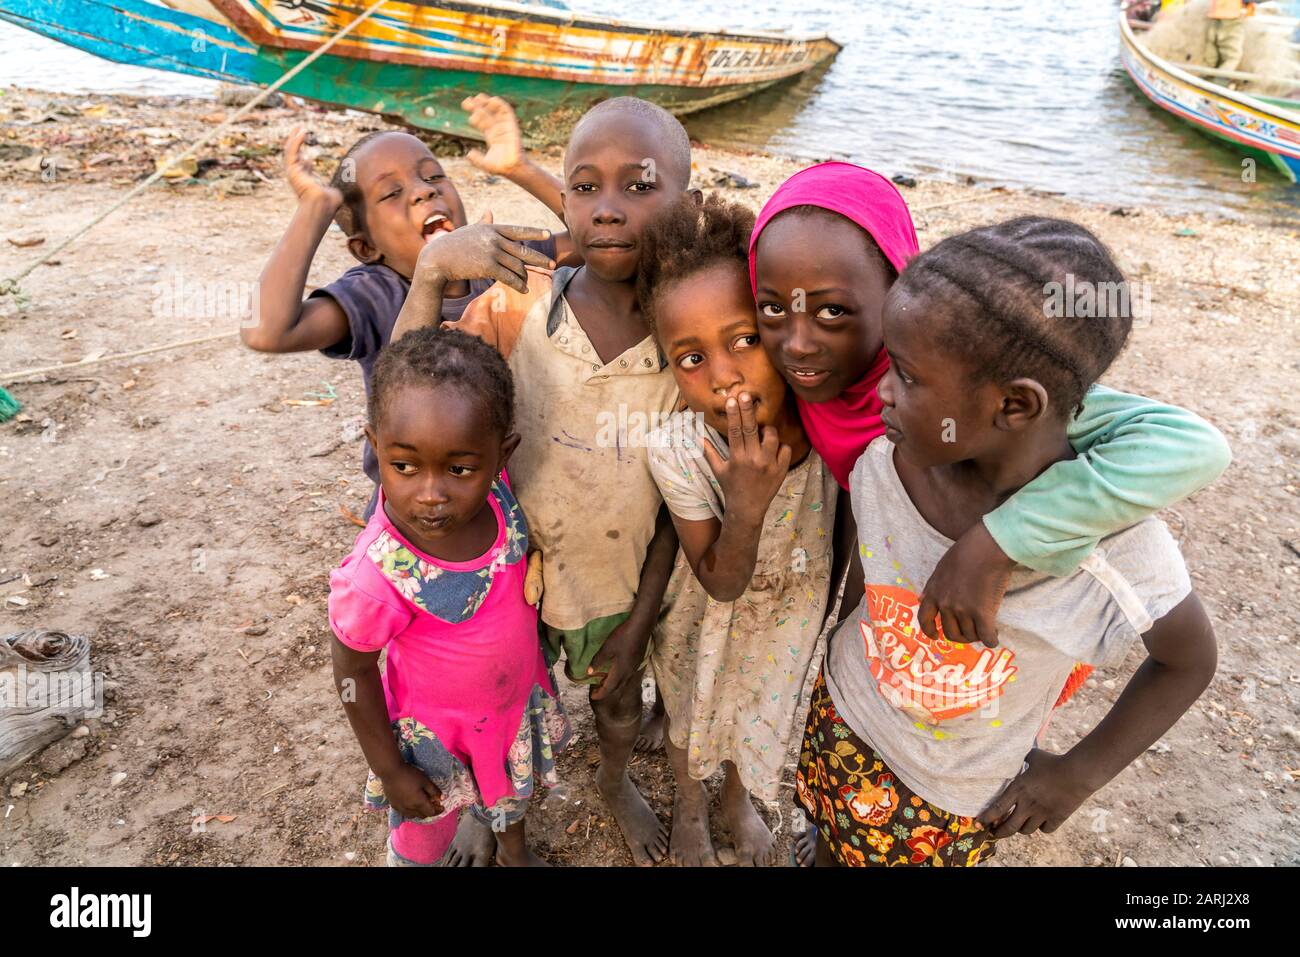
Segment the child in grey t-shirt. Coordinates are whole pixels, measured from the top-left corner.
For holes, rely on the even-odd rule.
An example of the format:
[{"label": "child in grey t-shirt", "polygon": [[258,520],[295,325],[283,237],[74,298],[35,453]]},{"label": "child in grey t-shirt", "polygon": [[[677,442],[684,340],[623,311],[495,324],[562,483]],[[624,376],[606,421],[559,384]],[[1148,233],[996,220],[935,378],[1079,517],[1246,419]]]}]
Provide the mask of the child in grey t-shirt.
[{"label": "child in grey t-shirt", "polygon": [[[1123,288],[1124,278],[1099,240],[1078,224],[1028,216],[947,239],[909,263],[885,301],[881,324],[892,367],[879,386],[886,435],[874,441],[854,466],[849,485],[857,533],[863,597],[834,634],[813,698],[796,775],[797,798],[817,829],[817,864],[975,864],[990,857],[996,838],[1054,830],[1090,796],[1165,733],[1207,687],[1216,665],[1216,639],[1165,525],[1151,518],[1107,538],[1072,576],[1052,577],[1022,568],[1013,575],[998,616],[999,638],[994,646],[948,642],[939,621],[919,621],[919,595],[953,541],[1024,484],[1073,454],[1065,430],[1084,393],[1121,350],[1132,323],[1127,310],[1096,296],[1083,315],[1062,315],[1043,306],[1052,284],[1072,274],[1076,287]],[[1036,745],[1075,663],[1115,664],[1139,635],[1150,653],[1106,718],[1064,755],[1045,752]]]},{"label": "child in grey t-shirt", "polygon": [[897,476],[893,444],[882,436],[870,445],[849,477],[866,590],[857,610],[835,633],[825,667],[826,684],[842,718],[872,744],[888,765],[926,800],[960,816],[977,817],[1021,771],[1024,758],[1037,740],[1076,661],[1098,666],[1119,663],[1130,644],[1190,594],[1191,585],[1179,551],[1163,522],[1152,518],[1104,540],[1075,574],[1058,578],[1023,568],[1014,573],[999,614],[999,644],[995,647],[928,639],[915,620],[924,580],[953,543],[920,517]]}]

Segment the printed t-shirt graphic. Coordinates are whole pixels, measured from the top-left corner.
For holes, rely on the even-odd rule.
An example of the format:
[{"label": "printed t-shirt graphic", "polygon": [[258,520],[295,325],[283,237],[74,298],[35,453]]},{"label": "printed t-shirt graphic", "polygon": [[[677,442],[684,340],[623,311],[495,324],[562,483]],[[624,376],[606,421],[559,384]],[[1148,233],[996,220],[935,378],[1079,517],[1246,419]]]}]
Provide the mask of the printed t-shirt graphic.
[{"label": "printed t-shirt graphic", "polygon": [[1010,649],[949,642],[943,635],[941,622],[937,624],[940,636],[936,641],[928,638],[916,623],[920,598],[908,589],[894,585],[872,584],[866,585],[866,607],[870,618],[859,622],[870,672],[886,701],[922,721],[935,724],[978,710],[1000,696],[1016,673],[1014,653]]}]

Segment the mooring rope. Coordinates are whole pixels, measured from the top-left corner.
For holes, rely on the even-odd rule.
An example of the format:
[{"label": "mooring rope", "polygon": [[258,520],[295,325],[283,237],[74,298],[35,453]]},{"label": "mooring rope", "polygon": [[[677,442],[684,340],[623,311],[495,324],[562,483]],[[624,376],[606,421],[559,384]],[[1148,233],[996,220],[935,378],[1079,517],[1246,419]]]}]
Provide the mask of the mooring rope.
[{"label": "mooring rope", "polygon": [[376,0],[357,17],[227,119],[181,153],[164,162],[153,174],[86,224],[14,275],[0,279],[0,296],[15,294],[20,290],[20,282],[41,265],[66,248],[109,216],[159,180],[170,170],[191,156],[249,113],[268,97],[325,53],[379,9],[388,0]]}]

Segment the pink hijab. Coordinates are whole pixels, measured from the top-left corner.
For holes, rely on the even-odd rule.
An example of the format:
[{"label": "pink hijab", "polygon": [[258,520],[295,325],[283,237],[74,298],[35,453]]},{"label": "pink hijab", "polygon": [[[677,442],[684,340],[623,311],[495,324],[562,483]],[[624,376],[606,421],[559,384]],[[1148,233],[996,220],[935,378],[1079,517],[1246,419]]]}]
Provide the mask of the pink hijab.
[{"label": "pink hijab", "polygon": [[[756,293],[756,247],[762,231],[775,215],[796,206],[813,205],[844,216],[867,232],[899,274],[920,249],[909,209],[894,185],[879,173],[849,163],[827,162],[802,170],[783,183],[760,211],[749,246],[749,269],[752,292]],[[815,450],[823,457],[840,486],[847,488],[849,473],[868,444],[884,432],[877,386],[889,367],[887,354],[882,350],[864,377],[835,398],[818,404],[797,400],[804,427]]]}]

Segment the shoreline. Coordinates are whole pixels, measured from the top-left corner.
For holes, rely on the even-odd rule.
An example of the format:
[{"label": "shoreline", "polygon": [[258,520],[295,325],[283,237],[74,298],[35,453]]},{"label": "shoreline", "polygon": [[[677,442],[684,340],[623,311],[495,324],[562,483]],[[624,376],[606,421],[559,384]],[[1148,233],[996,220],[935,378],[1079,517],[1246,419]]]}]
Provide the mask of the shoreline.
[{"label": "shoreline", "polygon": [[[0,635],[41,627],[90,636],[93,668],[107,677],[106,713],[1,780],[0,864],[383,864],[383,820],[359,810],[365,763],[333,695],[325,576],[349,550],[356,531],[340,510],[360,514],[369,496],[356,435],[365,404],[356,366],[312,354],[260,355],[241,348],[233,333],[239,317],[221,295],[255,280],[295,206],[280,171],[280,142],[295,123],[315,130],[323,153],[335,156],[378,117],[278,108],[256,111],[201,158],[194,178],[149,190],[24,280],[25,312],[0,296],[0,374],[224,333],[224,340],[5,383],[25,408],[0,428]],[[1162,741],[1087,803],[1054,835],[1007,841],[995,864],[1300,864],[1300,731],[1300,417],[1293,398],[1300,365],[1300,236],[1293,226],[1247,224],[1206,214],[1126,210],[1021,191],[922,180],[904,189],[924,248],[957,231],[1027,213],[1075,218],[1102,235],[1133,279],[1148,285],[1154,309],[1103,381],[1183,406],[1211,419],[1229,438],[1235,461],[1220,481],[1164,513],[1220,636],[1221,667],[1209,691]],[[132,97],[13,95],[0,96],[0,276],[9,275],[83,225],[152,170],[155,155],[190,144],[232,109],[190,99],[153,107]],[[590,779],[597,748],[583,689],[560,683],[579,738],[559,762],[568,797],[541,802],[528,819],[539,852],[558,864],[626,864],[630,859]],[[554,216],[511,184],[478,172],[449,143],[444,161],[473,221],[490,208],[496,221],[557,227]],[[703,147],[694,152],[698,180],[738,175],[758,185],[720,191],[757,208],[800,163],[783,157]],[[1097,673],[1053,721],[1046,743],[1063,750],[1104,715],[1142,656],[1138,643],[1120,667]],[[670,817],[672,782],[664,755],[636,755],[630,773],[662,819]],[[330,282],[351,264],[337,230],[329,231],[309,272],[309,287]],[[760,808],[785,852],[792,810],[785,800]],[[714,843],[730,842],[714,812]],[[195,815],[226,817],[192,829]]]},{"label": "shoreline", "polygon": [[[152,160],[170,149],[183,149],[206,132],[208,124],[221,122],[251,95],[252,88],[223,86],[211,98],[181,94],[164,95],[64,93],[15,86],[0,89],[0,182],[14,181],[16,172],[31,172],[35,153],[80,162],[96,181],[127,183],[153,172]],[[470,141],[432,131],[415,130],[372,114],[330,109],[290,95],[281,106],[256,110],[234,130],[254,142],[251,163],[218,158],[221,150],[210,144],[196,174],[207,186],[240,194],[279,176],[279,139],[256,135],[257,129],[276,128],[287,117],[296,117],[306,127],[316,122],[333,131],[404,128],[424,137],[439,158],[463,156]],[[1166,216],[1290,229],[1300,228],[1300,209],[1279,203],[1251,212],[1222,208],[1199,210],[1162,205],[1123,205],[1075,197],[1067,193],[1021,184],[1006,184],[964,173],[937,175],[893,168],[878,170],[888,177],[905,177],[929,188],[1009,193],[1060,201],[1082,207],[1144,209]],[[693,146],[715,161],[733,157],[790,171],[779,174],[781,179],[799,168],[828,160],[854,162],[845,156],[784,153],[746,145],[705,142],[692,138]],[[560,165],[563,146],[552,144],[533,151],[555,169]],[[103,148],[115,126],[130,137],[129,142]],[[134,147],[126,163],[112,161],[125,144]],[[240,98],[234,106],[223,104],[221,96],[228,91]],[[147,121],[136,131],[154,135],[131,136],[136,118]],[[77,133],[70,145],[64,135],[75,129]],[[164,137],[164,122],[177,132]],[[271,163],[261,161],[269,147]],[[708,182],[694,182],[706,189]]]}]

